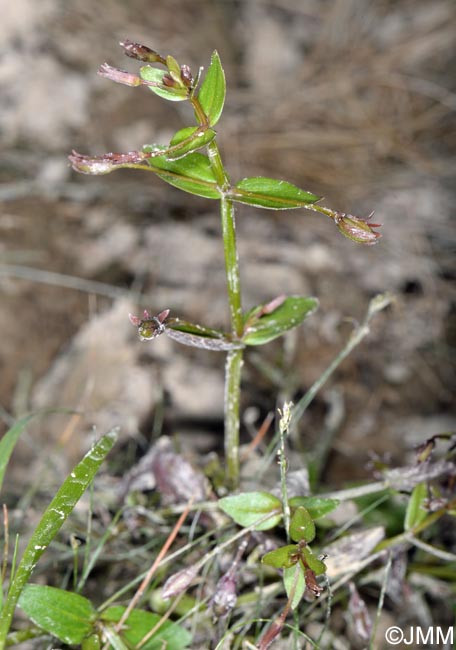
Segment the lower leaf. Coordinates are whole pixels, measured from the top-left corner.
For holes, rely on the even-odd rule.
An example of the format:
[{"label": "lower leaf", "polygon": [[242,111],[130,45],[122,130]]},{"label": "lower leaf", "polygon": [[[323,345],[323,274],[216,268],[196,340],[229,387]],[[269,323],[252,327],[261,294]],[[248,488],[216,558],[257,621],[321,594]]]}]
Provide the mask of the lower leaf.
[{"label": "lower leaf", "polygon": [[[191,634],[184,628],[176,624],[166,620],[157,630],[157,631],[145,644],[141,646],[142,650],[160,650],[165,647],[168,650],[183,650],[189,646],[192,640]],[[125,627],[120,634],[126,641],[129,647],[136,647],[146,635],[152,629],[161,621],[161,616],[153,613],[140,610],[133,610],[125,621]],[[119,606],[109,608],[101,614],[102,621],[118,622],[121,618],[126,608]]]},{"label": "lower leaf", "polygon": [[283,571],[283,580],[286,592],[288,597],[291,601],[291,605],[292,609],[296,609],[300,602],[306,590],[306,583],[303,571],[299,563],[289,568],[285,568]]},{"label": "lower leaf", "polygon": [[[276,526],[282,520],[282,504],[280,500],[272,494],[265,492],[252,492],[250,493],[242,493],[238,495],[225,497],[219,500],[219,507],[237,523],[244,527],[254,526],[254,530],[267,530]],[[260,521],[266,517],[266,521]]]},{"label": "lower leaf", "polygon": [[45,631],[56,637],[61,641],[68,644],[81,644],[83,639],[92,632],[96,612],[89,600],[78,594],[48,586],[28,584],[24,589],[18,602],[19,606],[33,623]]}]

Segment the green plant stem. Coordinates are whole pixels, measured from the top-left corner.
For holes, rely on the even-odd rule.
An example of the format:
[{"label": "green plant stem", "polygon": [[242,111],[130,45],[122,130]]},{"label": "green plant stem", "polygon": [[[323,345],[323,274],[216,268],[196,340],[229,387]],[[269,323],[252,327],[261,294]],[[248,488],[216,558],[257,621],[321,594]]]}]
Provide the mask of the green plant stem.
[{"label": "green plant stem", "polygon": [[288,435],[291,418],[291,411],[293,404],[290,402],[284,404],[279,424],[280,444],[278,452],[280,471],[281,487],[283,510],[284,525],[288,544],[290,543],[290,536],[289,532],[290,526],[290,516],[291,518],[290,507],[288,501],[288,495],[286,478],[288,462],[285,453],[285,437]]},{"label": "green plant stem", "polygon": [[374,650],[374,642],[377,637],[377,633],[378,627],[383,609],[385,598],[389,584],[389,577],[392,565],[393,557],[393,553],[389,553],[388,556],[386,565],[384,569],[384,574],[381,589],[380,596],[378,602],[376,614],[371,634],[371,640],[369,645],[368,650]]},{"label": "green plant stem", "polygon": [[225,370],[225,434],[224,441],[226,465],[226,474],[227,486],[232,489],[238,486],[239,478],[239,433],[240,415],[239,411],[240,407],[240,388],[241,370],[243,362],[243,351],[242,350],[230,351],[227,355]]},{"label": "green plant stem", "polygon": [[[393,300],[392,294],[379,294],[370,301],[365,317],[362,323],[355,328],[346,344],[329,366],[294,407],[292,414],[294,424],[300,419],[315,396],[328,379],[338,367],[352,352],[370,332],[369,324],[374,315],[388,306]],[[324,212],[323,207],[320,211],[321,206],[318,206],[320,212]]]},{"label": "green plant stem", "polygon": [[325,370],[296,405],[293,410],[293,418],[295,423],[301,418],[308,407],[322,387],[338,367],[351,353],[354,349],[370,332],[368,324],[366,320],[362,325],[357,328],[352,334],[343,349],[338,353],[336,357]]},{"label": "green plant stem", "polygon": [[240,281],[239,267],[237,251],[234,218],[234,209],[232,201],[228,199],[222,198],[220,203],[223,239],[229,304],[230,310],[231,330],[233,335],[238,337],[242,336],[243,328],[243,322],[241,302]]},{"label": "green plant stem", "polygon": [[[228,352],[225,373],[225,439],[226,477],[228,486],[233,489],[239,484],[239,440],[240,418],[240,381],[243,355],[241,350]],[[233,202],[225,196],[221,196],[220,207],[229,305],[230,313],[231,333],[236,337],[242,336],[243,330],[243,318],[241,300],[240,277],[235,227],[234,208]],[[209,159],[220,189],[226,193],[230,185],[229,178],[223,165],[217,143],[213,140],[207,147]]]},{"label": "green plant stem", "polygon": [[[293,426],[295,426],[317,394],[322,387],[338,367],[349,355],[358,344],[370,333],[369,324],[371,320],[377,313],[385,308],[393,302],[394,298],[392,294],[385,293],[376,295],[370,302],[363,322],[355,328],[343,349],[338,353],[336,357],[293,408],[291,414]],[[274,454],[278,447],[279,435],[277,432],[268,447],[268,451],[265,457],[266,459],[260,471],[261,476],[266,471],[274,458]],[[365,493],[377,492],[384,488],[390,486],[384,482],[379,482],[359,488]],[[355,498],[347,495],[346,499]],[[322,495],[327,498],[330,495]]]},{"label": "green plant stem", "polygon": [[[243,360],[243,349],[228,353],[225,369],[225,392],[224,439],[226,466],[226,475],[227,485],[232,489],[236,488],[239,482],[239,442],[240,420],[240,389],[241,371]],[[241,336],[243,329],[243,320],[241,302],[239,265],[237,251],[234,218],[234,208],[231,200],[222,198],[220,203],[227,283],[231,325],[231,331],[234,336]]]}]

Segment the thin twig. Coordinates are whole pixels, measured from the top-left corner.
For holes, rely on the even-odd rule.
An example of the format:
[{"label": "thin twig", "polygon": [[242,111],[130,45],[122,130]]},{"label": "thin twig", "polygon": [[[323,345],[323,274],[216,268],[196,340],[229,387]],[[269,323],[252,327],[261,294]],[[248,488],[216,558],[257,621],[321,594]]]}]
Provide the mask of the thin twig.
[{"label": "thin twig", "polygon": [[250,443],[247,448],[243,453],[241,457],[241,461],[245,462],[250,455],[263,439],[268,431],[272,422],[274,418],[274,412],[270,411],[266,416],[254,437]]},{"label": "thin twig", "polygon": [[59,273],[48,271],[26,266],[18,265],[0,265],[0,277],[13,277],[28,280],[39,283],[67,288],[89,293],[101,295],[113,298],[125,297],[132,294],[128,290],[122,289],[108,284]]},{"label": "thin twig", "polygon": [[195,498],[193,495],[188,502],[186,508],[179,518],[170,534],[139,587],[134,597],[133,597],[125,611],[115,627],[116,632],[119,632],[122,626],[143,595],[155,572],[161,561],[164,557],[174,541],[188,514]]}]

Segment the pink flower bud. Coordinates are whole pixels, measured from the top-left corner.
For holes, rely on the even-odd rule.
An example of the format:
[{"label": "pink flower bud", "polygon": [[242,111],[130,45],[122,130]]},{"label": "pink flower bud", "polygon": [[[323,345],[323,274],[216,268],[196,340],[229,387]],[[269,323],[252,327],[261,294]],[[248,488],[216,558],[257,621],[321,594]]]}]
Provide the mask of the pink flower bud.
[{"label": "pink flower bud", "polygon": [[181,79],[185,86],[187,87],[191,87],[193,83],[193,77],[190,70],[189,66],[185,64],[181,66]]},{"label": "pink flower bud", "polygon": [[163,85],[169,88],[179,88],[179,82],[174,79],[170,74],[167,73],[163,75],[162,81]]},{"label": "pink flower bud", "polygon": [[100,67],[97,74],[115,82],[132,87],[135,87],[143,84],[142,80],[139,76],[117,68],[115,68],[104,62]]},{"label": "pink flower bud", "polygon": [[166,64],[166,60],[155,51],[144,45],[126,39],[120,42],[120,46],[124,49],[124,54],[129,57],[141,61],[151,63],[160,63],[164,65]]},{"label": "pink flower bud", "polygon": [[74,170],[80,173],[95,175],[100,175],[109,173],[123,166],[130,166],[141,163],[147,156],[141,152],[135,151],[124,153],[109,153],[93,157],[80,154],[73,150],[69,159]]},{"label": "pink flower bud", "polygon": [[198,573],[199,569],[195,564],[182,570],[170,576],[166,581],[163,587],[162,594],[162,599],[168,599],[178,595],[187,589]]},{"label": "pink flower bud", "polygon": [[[372,230],[381,226],[382,224],[368,223],[368,220],[357,217],[349,214],[341,213],[334,213],[334,220],[339,230],[343,235],[356,242],[371,245],[375,244],[381,236],[381,234]],[[373,215],[371,214],[367,219],[368,219]]]},{"label": "pink flower bud", "polygon": [[100,175],[110,173],[114,168],[113,164],[110,162],[101,158],[85,156],[73,150],[71,155],[68,157],[71,163],[73,169],[77,172],[85,174]]},{"label": "pink flower bud", "polygon": [[234,576],[229,572],[221,577],[217,584],[215,592],[211,602],[212,608],[216,617],[221,618],[226,617],[232,610],[235,607],[237,599],[236,588],[236,581]]},{"label": "pink flower bud", "polygon": [[151,316],[147,310],[144,310],[142,319],[129,313],[129,319],[132,324],[138,328],[138,335],[141,341],[149,340],[155,338],[164,332],[165,332],[165,327],[164,322],[169,314],[169,308],[161,312],[156,316]]}]

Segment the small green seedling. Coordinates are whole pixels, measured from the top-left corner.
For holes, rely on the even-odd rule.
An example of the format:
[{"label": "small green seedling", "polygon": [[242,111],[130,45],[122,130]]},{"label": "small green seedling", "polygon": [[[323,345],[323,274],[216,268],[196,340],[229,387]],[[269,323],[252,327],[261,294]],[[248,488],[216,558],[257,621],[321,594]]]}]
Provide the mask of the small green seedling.
[{"label": "small green seedling", "polygon": [[[316,533],[314,520],[334,510],[339,504],[338,500],[316,497],[294,497],[287,502],[292,513],[288,534],[295,544],[288,544],[265,554],[262,559],[263,563],[282,570],[285,589],[293,609],[297,607],[306,590],[316,596],[320,595],[322,588],[316,581],[316,577],[325,573],[326,567],[323,561],[314,555],[309,545],[315,539]],[[236,523],[244,527],[252,527],[256,530],[268,530],[280,524],[283,518],[283,504],[278,498],[268,492],[250,492],[222,498],[218,503],[220,509],[230,516]],[[257,520],[259,525],[254,525]]]},{"label": "small green seedling", "polygon": [[305,507],[299,506],[291,517],[289,533],[291,539],[297,544],[283,546],[272,551],[263,556],[262,563],[284,570],[283,578],[287,595],[291,600],[291,608],[296,608],[304,594],[306,588],[317,597],[321,594],[323,588],[316,582],[316,576],[324,574],[326,570],[324,562],[313,554],[308,544],[314,540],[316,533],[314,521]]}]

